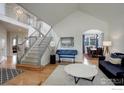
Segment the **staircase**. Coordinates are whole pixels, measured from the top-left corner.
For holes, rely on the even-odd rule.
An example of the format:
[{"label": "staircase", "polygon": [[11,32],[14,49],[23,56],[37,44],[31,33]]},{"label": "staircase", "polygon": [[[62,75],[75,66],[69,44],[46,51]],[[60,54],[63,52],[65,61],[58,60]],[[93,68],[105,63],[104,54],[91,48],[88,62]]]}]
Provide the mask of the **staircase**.
[{"label": "staircase", "polygon": [[[18,63],[17,66],[19,68],[34,70],[41,70],[42,68],[42,64],[41,60],[43,55],[46,50],[46,48],[48,48],[50,43],[52,39],[52,37],[50,33],[51,32],[51,28],[45,36],[42,36],[41,34],[34,37],[36,38],[33,42],[33,39],[29,38],[25,41],[26,42],[17,46],[25,46],[24,43],[25,45],[27,40],[28,41],[32,42],[28,48],[24,47],[24,48],[21,49],[23,50],[18,51]],[[19,54],[24,54],[19,57],[20,56]],[[23,52],[24,53],[19,53],[19,52]]]},{"label": "staircase", "polygon": [[[35,30],[29,37],[28,36],[24,42],[21,43],[23,44],[18,44],[17,59],[17,67],[20,68],[34,70],[41,70],[43,68],[41,60],[43,55],[47,48],[49,48],[50,43],[53,38],[52,35],[51,31],[52,29],[53,28],[44,22],[40,20],[37,20],[36,25],[36,27],[32,26],[31,27]],[[46,24],[45,26],[42,24]],[[45,29],[46,28],[48,29]]]},{"label": "staircase", "polygon": [[[42,63],[41,60],[44,53],[49,46],[50,43],[53,38],[52,37],[52,26],[51,26],[35,15],[31,13],[19,5],[17,4],[15,4],[8,3],[3,6],[0,7],[5,8],[5,13],[0,14],[4,20],[5,21],[7,20],[8,23],[13,23],[20,27],[21,27],[29,31],[27,36],[23,42],[18,44],[17,45],[17,66],[18,68],[22,67],[28,69],[26,68],[30,69],[35,68],[33,69],[38,69],[42,67]],[[9,14],[8,12],[9,10]],[[21,41],[20,39],[19,41]]]},{"label": "staircase", "polygon": [[[40,61],[42,56],[49,44],[52,38],[48,38],[48,37],[43,40],[43,42],[42,39],[43,38],[39,38],[35,45],[33,46],[23,59],[21,64],[31,64],[36,66],[40,66],[41,64],[41,62]],[[39,45],[41,41],[42,43],[43,44]]]}]

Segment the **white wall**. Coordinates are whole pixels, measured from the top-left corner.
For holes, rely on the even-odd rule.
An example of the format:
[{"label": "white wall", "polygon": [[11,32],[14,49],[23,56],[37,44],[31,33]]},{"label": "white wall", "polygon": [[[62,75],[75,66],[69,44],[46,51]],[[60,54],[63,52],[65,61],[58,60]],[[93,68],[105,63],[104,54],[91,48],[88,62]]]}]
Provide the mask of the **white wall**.
[{"label": "white wall", "polygon": [[112,22],[110,26],[111,35],[110,33],[110,35],[112,43],[112,52],[123,52],[124,54],[124,19],[122,22],[122,20],[118,22],[116,21],[117,22]]},{"label": "white wall", "polygon": [[47,48],[44,53],[41,59],[41,65],[43,66],[47,65],[50,61],[50,54],[51,52],[48,47]]},{"label": "white wall", "polygon": [[[50,47],[50,43],[49,45],[46,49],[41,59],[41,65],[44,66],[48,64],[49,62],[50,64],[50,55],[52,51],[52,48]],[[53,38],[53,39],[51,40],[55,42],[55,46],[58,46],[57,45],[59,41],[58,42],[59,38],[56,33],[52,30],[51,29],[51,34]],[[56,51],[56,47],[55,48]]]},{"label": "white wall", "polygon": [[5,28],[0,25],[0,60],[1,62],[1,58],[4,57],[6,58],[7,56],[7,32]]},{"label": "white wall", "polygon": [[5,4],[4,3],[0,3],[0,14],[4,15],[5,13]]},{"label": "white wall", "polygon": [[76,59],[76,61],[82,61],[82,36],[83,32],[84,32],[91,29],[97,29],[103,31],[104,35],[105,33],[105,38],[107,41],[109,37],[108,34],[109,34],[108,31],[108,24],[102,21],[95,18],[94,17],[79,11],[78,11],[76,12],[75,12],[70,15],[60,22],[53,27],[53,29],[59,37],[74,37],[74,48],[78,50],[78,55]]}]

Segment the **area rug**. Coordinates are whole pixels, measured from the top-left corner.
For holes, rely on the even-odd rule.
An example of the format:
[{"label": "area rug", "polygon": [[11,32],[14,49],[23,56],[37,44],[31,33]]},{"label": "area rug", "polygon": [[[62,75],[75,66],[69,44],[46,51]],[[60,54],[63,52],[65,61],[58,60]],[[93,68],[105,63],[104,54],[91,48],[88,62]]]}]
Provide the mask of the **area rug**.
[{"label": "area rug", "polygon": [[75,78],[69,75],[64,71],[64,66],[66,65],[59,65],[48,78],[42,85],[87,85],[85,86],[90,85],[115,85],[111,82],[112,81],[108,79],[106,75],[105,77],[105,74],[99,69],[98,68],[98,73],[95,77],[93,81],[93,82],[82,79],[81,78],[77,84],[75,84],[74,79]]},{"label": "area rug", "polygon": [[12,69],[4,68],[0,68],[0,85],[2,85],[8,81],[9,80],[15,77],[24,71],[17,69]]}]

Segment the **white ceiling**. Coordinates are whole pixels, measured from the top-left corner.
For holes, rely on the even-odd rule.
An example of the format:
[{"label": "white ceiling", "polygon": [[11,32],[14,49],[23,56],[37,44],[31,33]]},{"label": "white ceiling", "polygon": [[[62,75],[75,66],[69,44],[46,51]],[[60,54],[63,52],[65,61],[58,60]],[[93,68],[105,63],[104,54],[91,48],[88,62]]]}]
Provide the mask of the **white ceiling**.
[{"label": "white ceiling", "polygon": [[121,4],[117,3],[114,4],[113,2],[113,4],[111,3],[106,4],[108,3],[104,4],[79,4],[79,8],[80,10],[88,13],[93,16],[105,21],[110,22],[115,22],[116,20],[116,22],[124,19],[124,4],[120,3]]},{"label": "white ceiling", "polygon": [[57,23],[63,19],[65,17],[76,11],[77,11],[78,5],[79,4],[73,3],[75,4],[70,4],[64,3],[66,4],[58,3],[55,4],[54,2],[53,4],[47,3],[22,3],[24,4],[19,4],[26,9],[42,19],[46,22],[52,25],[56,24]]},{"label": "white ceiling", "polygon": [[52,3],[50,4],[51,3],[46,4],[40,3],[30,3],[32,4],[26,3],[22,3],[24,4],[19,4],[22,6],[39,17],[48,23],[52,25],[53,25],[59,22],[65,17],[76,11],[81,11],[89,14],[104,21],[111,22],[117,22],[121,20],[124,20],[124,4],[114,3],[116,4],[107,3],[109,4],[105,3],[107,4],[100,3],[102,4],[96,3],[98,4],[94,3],[88,3],[90,4],[82,3],[78,4],[74,3],[73,4],[68,3],[68,4],[63,3],[59,4],[55,3],[57,4]]}]

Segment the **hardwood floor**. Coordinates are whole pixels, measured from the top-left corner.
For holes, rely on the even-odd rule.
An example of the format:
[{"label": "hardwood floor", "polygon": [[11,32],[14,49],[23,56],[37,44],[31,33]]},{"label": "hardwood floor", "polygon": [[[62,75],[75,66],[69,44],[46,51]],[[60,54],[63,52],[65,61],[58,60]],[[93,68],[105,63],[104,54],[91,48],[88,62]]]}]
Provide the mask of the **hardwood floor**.
[{"label": "hardwood floor", "polygon": [[88,60],[92,63],[90,64],[98,65],[98,58],[93,58],[90,60]]},{"label": "hardwood floor", "polygon": [[[42,85],[42,84],[49,76],[54,70],[57,66],[61,64],[61,65],[64,64],[70,64],[70,62],[61,62],[63,63],[58,64],[60,63],[54,64],[49,64],[46,66],[40,71],[25,70],[24,71],[24,72],[12,79],[5,83],[5,85]],[[16,68],[16,63],[14,59],[14,57],[8,57],[7,60],[8,61],[6,61],[1,64],[0,63],[0,67],[9,68]],[[84,56],[84,60],[82,62],[85,64],[96,64],[97,66],[98,62],[98,59],[90,59],[90,60],[85,57]]]},{"label": "hardwood floor", "polygon": [[12,57],[13,56],[8,56],[6,61],[5,59],[0,65],[0,67],[7,68],[16,68],[15,55]]},{"label": "hardwood floor", "polygon": [[98,65],[98,58],[93,58],[84,54],[83,58],[83,62],[87,64],[91,64]]},{"label": "hardwood floor", "polygon": [[[36,71],[28,70],[24,70],[24,72],[12,79],[5,83],[5,85],[41,85],[49,76],[58,65],[59,64],[53,64],[55,65],[49,64],[48,65],[44,67],[41,71]],[[0,65],[0,67],[5,68],[16,68],[16,63],[14,58],[16,57],[8,57],[6,61],[2,62]]]},{"label": "hardwood floor", "polygon": [[50,64],[46,66],[40,71],[33,71],[25,70],[24,73],[23,73],[19,75],[13,79],[7,82],[5,85],[41,85],[49,76],[57,66],[57,64],[54,65]]}]

